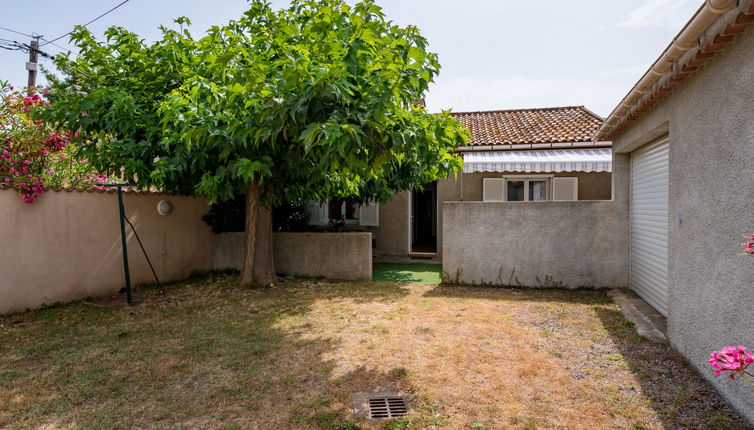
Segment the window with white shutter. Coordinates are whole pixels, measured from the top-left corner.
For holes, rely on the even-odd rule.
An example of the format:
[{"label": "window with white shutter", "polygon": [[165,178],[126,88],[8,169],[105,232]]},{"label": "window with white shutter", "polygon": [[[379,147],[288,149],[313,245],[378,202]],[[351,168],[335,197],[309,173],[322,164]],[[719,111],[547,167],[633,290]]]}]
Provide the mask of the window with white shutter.
[{"label": "window with white shutter", "polygon": [[552,180],[552,200],[561,201],[567,201],[578,200],[578,177],[554,177]]},{"label": "window with white shutter", "polygon": [[325,225],[328,223],[327,212],[328,205],[325,203],[321,203],[317,201],[308,201],[307,207],[309,214],[309,225]]},{"label": "window with white shutter", "polygon": [[331,220],[337,221],[344,220],[346,224],[366,226],[379,226],[379,203],[372,203],[365,205],[358,205],[351,199],[339,199],[322,203],[315,201],[309,201],[307,207],[309,214],[309,225],[328,225]]},{"label": "window with white shutter", "polygon": [[379,204],[375,202],[371,202],[368,204],[360,206],[360,212],[359,225],[364,226],[379,226]]},{"label": "window with white shutter", "polygon": [[503,193],[505,185],[505,178],[483,178],[483,201],[503,201],[504,199]]}]

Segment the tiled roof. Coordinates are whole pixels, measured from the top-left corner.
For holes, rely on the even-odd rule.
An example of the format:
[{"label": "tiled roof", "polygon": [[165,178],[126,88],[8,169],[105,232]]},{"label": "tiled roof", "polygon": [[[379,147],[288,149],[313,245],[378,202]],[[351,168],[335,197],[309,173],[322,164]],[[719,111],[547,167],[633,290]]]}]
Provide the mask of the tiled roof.
[{"label": "tiled roof", "polygon": [[602,118],[582,106],[510,110],[468,112],[452,113],[452,116],[469,129],[472,135],[472,146],[557,143],[568,142],[591,142],[594,134],[603,122]]}]

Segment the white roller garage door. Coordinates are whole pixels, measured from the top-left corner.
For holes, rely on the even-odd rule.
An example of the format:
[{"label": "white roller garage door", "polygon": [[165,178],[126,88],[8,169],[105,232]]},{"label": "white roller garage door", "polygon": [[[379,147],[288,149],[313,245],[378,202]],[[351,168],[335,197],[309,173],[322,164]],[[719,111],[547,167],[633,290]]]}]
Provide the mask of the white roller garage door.
[{"label": "white roller garage door", "polygon": [[668,138],[665,137],[642,147],[631,153],[631,288],[661,313],[667,316],[668,291],[668,273],[667,269],[668,253]]}]

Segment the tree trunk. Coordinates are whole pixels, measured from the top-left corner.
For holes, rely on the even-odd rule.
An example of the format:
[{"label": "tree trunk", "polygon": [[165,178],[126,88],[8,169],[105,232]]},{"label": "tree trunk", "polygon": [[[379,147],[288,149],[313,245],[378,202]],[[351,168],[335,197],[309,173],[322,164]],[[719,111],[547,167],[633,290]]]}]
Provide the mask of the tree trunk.
[{"label": "tree trunk", "polygon": [[272,214],[271,208],[264,207],[261,201],[263,186],[254,180],[249,186],[246,192],[245,215],[245,253],[244,262],[239,281],[241,285],[253,284],[267,286],[273,284],[276,280],[273,257]]}]

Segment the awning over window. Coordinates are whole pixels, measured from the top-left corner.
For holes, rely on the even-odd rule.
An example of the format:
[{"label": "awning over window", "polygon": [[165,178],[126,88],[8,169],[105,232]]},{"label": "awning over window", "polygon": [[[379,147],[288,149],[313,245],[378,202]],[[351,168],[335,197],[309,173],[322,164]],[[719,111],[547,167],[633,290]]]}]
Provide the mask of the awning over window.
[{"label": "awning over window", "polygon": [[612,172],[612,151],[609,147],[599,149],[580,149],[533,151],[463,152],[464,166],[463,173],[484,172]]}]

